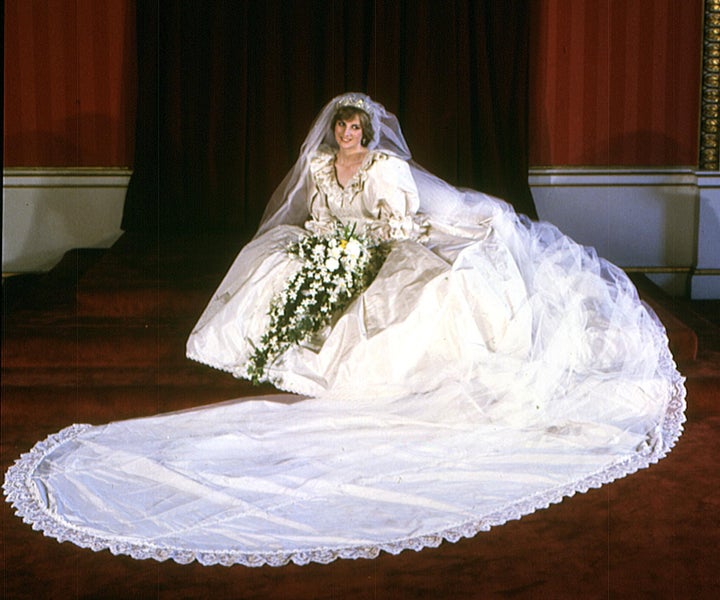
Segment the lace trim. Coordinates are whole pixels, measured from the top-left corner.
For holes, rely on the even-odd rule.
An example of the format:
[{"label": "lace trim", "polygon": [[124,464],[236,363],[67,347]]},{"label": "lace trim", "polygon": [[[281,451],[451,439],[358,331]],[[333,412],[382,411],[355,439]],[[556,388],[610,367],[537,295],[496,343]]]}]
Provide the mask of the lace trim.
[{"label": "lace trim", "polygon": [[[185,357],[204,365],[230,374],[237,379],[252,380],[248,374],[246,365],[238,366],[233,368],[220,365],[210,362],[193,353],[187,353]],[[281,376],[277,376],[272,377],[270,382],[274,387],[280,391],[305,397],[311,396],[318,392],[317,388],[311,388],[313,386],[291,385],[284,381]]]},{"label": "lace trim", "polygon": [[[185,354],[187,358],[196,362],[203,365],[225,372],[230,374],[234,374],[234,372],[231,368],[216,364],[212,363],[205,359],[194,353],[189,352]],[[245,379],[249,379],[249,377],[244,377]]]},{"label": "lace trim", "polygon": [[349,203],[364,189],[369,170],[378,159],[388,157],[384,154],[374,151],[369,151],[357,171],[344,187],[340,185],[337,179],[334,163],[335,154],[330,148],[323,148],[311,159],[311,170],[317,184],[328,199],[332,197],[337,204]]},{"label": "lace trim", "polygon": [[391,540],[377,545],[342,547],[317,547],[299,551],[250,553],[230,550],[198,551],[191,548],[161,546],[135,539],[99,536],[67,523],[50,513],[32,479],[34,472],[43,459],[61,445],[75,438],[92,426],[86,424],[70,426],[36,444],[29,453],[23,454],[7,472],[3,486],[7,501],[12,504],[18,516],[35,529],[61,542],[69,541],[79,546],[97,551],[108,549],[111,553],[128,555],[136,559],[172,560],[184,564],[196,561],[204,565],[282,566],[291,563],[303,565],[313,562],[326,564],[338,559],[376,558],[381,552],[397,554],[405,550],[420,550],[427,547],[438,547],[444,540],[453,543],[463,538],[470,538],[481,532],[560,502],[564,499],[622,478],[659,461],[674,447],[683,430],[685,403],[684,378],[679,374],[670,353],[666,351],[662,357],[663,366],[672,374],[672,395],[654,443],[643,453],[621,459],[594,473],[578,480],[510,503],[501,510],[464,523],[459,523],[432,534]]}]

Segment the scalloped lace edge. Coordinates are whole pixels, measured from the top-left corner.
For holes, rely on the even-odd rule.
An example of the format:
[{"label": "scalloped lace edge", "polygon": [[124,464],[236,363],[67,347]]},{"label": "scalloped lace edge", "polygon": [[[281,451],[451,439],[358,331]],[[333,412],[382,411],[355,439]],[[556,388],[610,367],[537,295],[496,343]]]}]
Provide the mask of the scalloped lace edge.
[{"label": "scalloped lace edge", "polygon": [[[275,377],[263,383],[269,383],[280,391],[307,397],[312,396],[318,392],[317,388],[310,385],[305,386],[289,384],[279,377]],[[252,378],[249,376],[245,367],[232,368],[216,364],[200,357],[194,353],[187,353],[185,357],[198,363],[230,374],[237,379],[252,381]]]},{"label": "scalloped lace edge", "polygon": [[322,547],[291,551],[259,552],[252,553],[229,550],[201,551],[187,548],[160,546],[118,536],[111,537],[97,536],[65,522],[47,511],[31,480],[34,471],[48,454],[92,426],[87,424],[71,425],[39,442],[27,453],[23,454],[7,471],[3,487],[7,502],[11,503],[17,515],[36,530],[61,542],[69,541],[78,546],[98,551],[107,549],[114,555],[122,554],[137,559],[173,560],[178,563],[185,564],[196,561],[203,565],[283,566],[289,563],[303,565],[313,562],[324,564],[340,559],[375,558],[382,552],[397,554],[405,550],[419,551],[427,547],[437,547],[444,541],[453,543],[463,538],[470,538],[481,532],[561,502],[564,498],[596,488],[636,472],[657,462],[668,454],[675,445],[683,431],[686,392],[683,378],[679,373],[669,352],[662,357],[663,366],[672,370],[672,392],[655,445],[645,453],[629,456],[612,463],[605,468],[580,479],[530,496],[509,504],[499,511],[430,534],[392,540],[375,545],[332,548]]}]

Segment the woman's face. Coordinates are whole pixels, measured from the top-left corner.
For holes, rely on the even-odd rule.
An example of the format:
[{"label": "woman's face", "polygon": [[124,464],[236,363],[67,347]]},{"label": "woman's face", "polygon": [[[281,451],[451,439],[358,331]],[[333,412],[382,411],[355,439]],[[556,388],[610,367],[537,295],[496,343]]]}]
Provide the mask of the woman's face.
[{"label": "woman's face", "polygon": [[339,119],[336,123],[334,131],[335,138],[340,148],[346,151],[360,150],[363,136],[363,131],[359,115],[356,114],[347,119]]}]

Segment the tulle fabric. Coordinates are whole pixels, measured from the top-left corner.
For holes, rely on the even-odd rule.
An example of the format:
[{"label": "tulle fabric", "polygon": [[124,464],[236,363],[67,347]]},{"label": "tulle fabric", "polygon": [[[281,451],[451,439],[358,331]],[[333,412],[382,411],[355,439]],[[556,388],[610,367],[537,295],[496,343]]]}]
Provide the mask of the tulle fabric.
[{"label": "tulle fabric", "polygon": [[307,177],[311,160],[319,148],[324,145],[337,150],[337,145],[330,127],[332,119],[340,104],[349,102],[364,108],[370,114],[376,136],[368,143],[368,149],[383,152],[407,162],[411,170],[419,193],[421,213],[445,223],[466,225],[481,221],[501,211],[512,211],[511,207],[503,201],[480,192],[455,187],[434,175],[413,161],[410,151],[396,116],[365,94],[354,92],[337,96],[325,105],[315,120],[301,147],[298,159],[271,197],[264,212],[257,234],[258,236],[279,225],[285,224],[301,226],[308,218]]}]

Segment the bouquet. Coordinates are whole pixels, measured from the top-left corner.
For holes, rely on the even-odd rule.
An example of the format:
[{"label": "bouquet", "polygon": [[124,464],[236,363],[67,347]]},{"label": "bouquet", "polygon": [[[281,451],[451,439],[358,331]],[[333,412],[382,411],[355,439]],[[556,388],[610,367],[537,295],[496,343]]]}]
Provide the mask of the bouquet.
[{"label": "bouquet", "polygon": [[268,312],[270,325],[257,344],[253,344],[254,351],[249,360],[248,374],[255,385],[267,380],[266,367],[293,345],[307,342],[312,336],[331,323],[335,315],[339,314],[363,291],[370,285],[379,271],[388,253],[388,244],[379,242],[364,234],[356,234],[354,226],[338,226],[328,233],[320,235],[308,235],[289,245],[286,252],[297,257],[301,263],[300,269],[273,298]]}]

